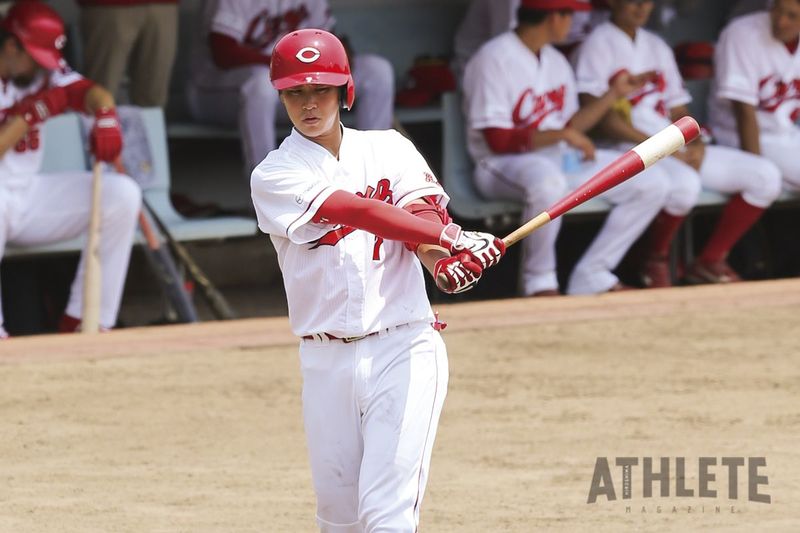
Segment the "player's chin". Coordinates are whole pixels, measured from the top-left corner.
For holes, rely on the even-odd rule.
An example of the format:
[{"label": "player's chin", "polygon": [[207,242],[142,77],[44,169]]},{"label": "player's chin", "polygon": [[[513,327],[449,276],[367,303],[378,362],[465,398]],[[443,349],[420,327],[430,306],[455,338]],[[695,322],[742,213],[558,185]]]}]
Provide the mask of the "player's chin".
[{"label": "player's chin", "polygon": [[329,132],[332,128],[334,124],[334,120],[325,120],[321,118],[309,119],[311,118],[298,121],[295,126],[304,136],[312,138],[317,137]]}]

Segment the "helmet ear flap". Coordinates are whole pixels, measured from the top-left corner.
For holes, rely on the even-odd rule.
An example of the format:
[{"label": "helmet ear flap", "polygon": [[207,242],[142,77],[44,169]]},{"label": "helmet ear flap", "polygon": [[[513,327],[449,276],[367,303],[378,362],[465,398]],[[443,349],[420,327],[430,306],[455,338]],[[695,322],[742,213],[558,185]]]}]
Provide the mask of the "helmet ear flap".
[{"label": "helmet ear flap", "polygon": [[351,76],[346,85],[340,87],[340,95],[341,107],[346,110],[351,110],[354,102],[355,94],[355,90],[354,83]]}]

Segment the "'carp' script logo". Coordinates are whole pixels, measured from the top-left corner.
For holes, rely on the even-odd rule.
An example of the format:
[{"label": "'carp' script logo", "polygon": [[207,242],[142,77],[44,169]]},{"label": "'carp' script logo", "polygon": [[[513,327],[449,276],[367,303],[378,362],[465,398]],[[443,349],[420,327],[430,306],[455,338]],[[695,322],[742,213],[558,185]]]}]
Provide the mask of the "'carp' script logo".
[{"label": "'carp' script logo", "polygon": [[[617,499],[617,487],[621,487],[623,500],[631,499],[637,486],[636,479],[641,479],[641,495],[644,499],[653,497],[653,484],[658,481],[659,497],[686,497],[717,498],[718,491],[714,486],[718,474],[727,475],[727,499],[734,500],[738,499],[740,477],[747,479],[747,499],[752,502],[771,503],[771,496],[759,492],[759,485],[768,485],[768,476],[759,474],[759,467],[766,467],[765,457],[709,457],[699,457],[697,461],[697,492],[694,486],[687,486],[686,477],[686,459],[682,457],[660,457],[658,467],[654,468],[652,457],[643,457],[641,471],[638,475],[634,475],[634,470],[639,464],[639,457],[615,457],[615,464],[620,470],[619,484],[615,487],[615,481],[607,457],[597,457],[588,496],[587,503],[595,503],[600,496],[605,496],[609,502]],[[674,478],[674,494],[671,494],[670,480]],[[748,469],[740,474],[739,468],[746,464]],[[674,465],[674,475],[672,475],[672,465]],[[722,497],[726,493],[722,488]]]},{"label": "'carp' script logo", "polygon": [[553,90],[549,91],[542,95],[536,95],[531,87],[523,92],[514,108],[512,119],[515,126],[519,128],[524,127],[538,128],[541,122],[550,114],[562,110],[564,106],[566,87],[563,85]]},{"label": "'carp' script logo", "polygon": [[[365,193],[356,193],[357,196],[364,198],[369,198],[393,204],[393,194],[390,181],[384,178],[377,182],[376,187],[367,186]],[[336,246],[342,239],[357,230],[356,228],[345,226],[341,226],[336,229],[328,232],[313,245],[310,249],[315,249],[321,246]],[[383,243],[383,238],[375,236],[372,260],[380,260],[380,249]]]}]

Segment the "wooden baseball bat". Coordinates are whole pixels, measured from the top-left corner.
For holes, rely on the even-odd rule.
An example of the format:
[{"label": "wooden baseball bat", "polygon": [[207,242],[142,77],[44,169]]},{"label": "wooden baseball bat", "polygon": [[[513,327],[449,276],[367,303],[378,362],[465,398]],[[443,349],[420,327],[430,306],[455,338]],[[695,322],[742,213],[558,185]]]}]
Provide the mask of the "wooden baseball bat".
[{"label": "wooden baseball bat", "polygon": [[[502,239],[507,248],[516,243],[557,217],[629,179],[658,161],[672,154],[696,138],[700,132],[700,128],[694,117],[684,116],[661,131],[650,137],[627,152],[602,169],[576,189]],[[436,279],[439,286],[447,286],[447,278],[442,274]]]},{"label": "wooden baseball bat", "polygon": [[101,267],[99,255],[101,204],[101,161],[96,161],[93,167],[91,209],[89,223],[87,247],[85,253],[85,265],[81,332],[87,334],[94,334],[99,332],[99,318],[101,294]]},{"label": "wooden baseball bat", "polygon": [[636,146],[602,169],[591,178],[547,209],[502,239],[507,247],[516,243],[547,223],[570,210],[631,178],[658,161],[674,153],[696,138],[700,132],[700,127],[694,118],[685,116]]}]

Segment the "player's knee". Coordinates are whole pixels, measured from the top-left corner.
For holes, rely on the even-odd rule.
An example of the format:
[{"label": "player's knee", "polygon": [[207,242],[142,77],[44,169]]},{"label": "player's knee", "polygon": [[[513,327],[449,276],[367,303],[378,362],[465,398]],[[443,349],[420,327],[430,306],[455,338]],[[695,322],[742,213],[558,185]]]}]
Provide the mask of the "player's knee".
[{"label": "player's knee", "polygon": [[528,203],[545,204],[548,206],[562,198],[568,192],[568,183],[565,175],[558,170],[548,173],[549,174],[533,177],[526,185],[526,199]]},{"label": "player's knee", "polygon": [[666,179],[667,190],[665,206],[670,213],[677,215],[683,215],[688,213],[697,203],[701,190],[701,183],[698,174],[694,173],[689,173],[673,175]]},{"label": "player's knee", "polygon": [[395,77],[393,68],[390,62],[386,59],[380,56],[372,54],[359,54],[354,62],[354,66],[358,69],[354,72],[354,80],[359,89],[370,91],[371,90],[381,91],[387,94],[392,94],[395,84]]},{"label": "player's knee", "polygon": [[745,190],[743,194],[747,202],[758,207],[766,208],[776,200],[780,195],[782,191],[783,181],[780,169],[772,161],[764,160],[750,190]]}]

